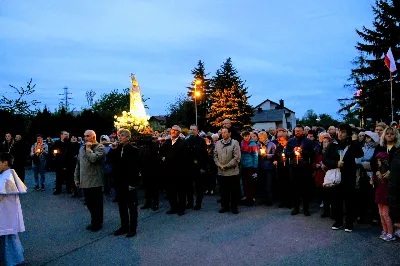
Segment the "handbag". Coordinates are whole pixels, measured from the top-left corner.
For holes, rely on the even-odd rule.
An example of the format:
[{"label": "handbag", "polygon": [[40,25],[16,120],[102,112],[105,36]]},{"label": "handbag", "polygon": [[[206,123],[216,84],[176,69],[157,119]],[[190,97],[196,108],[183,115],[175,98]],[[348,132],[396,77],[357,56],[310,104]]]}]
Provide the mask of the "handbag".
[{"label": "handbag", "polygon": [[328,187],[326,188],[334,187],[340,184],[341,180],[341,173],[339,168],[335,168],[337,169],[331,169],[326,172],[324,179],[323,187]]}]

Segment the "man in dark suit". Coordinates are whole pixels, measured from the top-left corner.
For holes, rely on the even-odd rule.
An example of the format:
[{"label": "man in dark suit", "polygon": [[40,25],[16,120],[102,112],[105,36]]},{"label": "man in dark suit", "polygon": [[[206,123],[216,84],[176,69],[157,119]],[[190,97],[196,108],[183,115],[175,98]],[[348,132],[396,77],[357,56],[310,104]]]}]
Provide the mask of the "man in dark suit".
[{"label": "man in dark suit", "polygon": [[185,181],[184,176],[186,172],[185,168],[187,164],[187,154],[186,150],[185,141],[179,137],[182,128],[176,125],[171,128],[171,139],[166,140],[165,144],[162,147],[162,159],[165,163],[167,178],[167,196],[170,203],[170,209],[166,214],[174,214],[176,213],[180,216],[184,215],[184,211],[186,206],[186,200]]},{"label": "man in dark suit", "polygon": [[136,235],[138,215],[137,204],[137,188],[139,181],[139,150],[129,143],[131,136],[129,130],[121,129],[118,134],[119,143],[113,143],[112,148],[109,152],[109,159],[112,164],[112,168],[114,179],[114,183],[119,210],[121,223],[121,227],[114,232],[115,236],[126,234],[126,237],[132,237]]}]

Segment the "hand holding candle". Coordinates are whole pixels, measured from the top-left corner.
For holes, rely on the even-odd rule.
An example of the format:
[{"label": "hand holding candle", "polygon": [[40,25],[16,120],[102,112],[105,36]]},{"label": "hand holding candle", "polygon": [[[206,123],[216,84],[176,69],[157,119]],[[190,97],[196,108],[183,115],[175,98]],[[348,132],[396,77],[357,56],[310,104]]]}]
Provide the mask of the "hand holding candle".
[{"label": "hand holding candle", "polygon": [[286,161],[286,157],[285,153],[282,153],[282,158],[284,166],[285,166]]},{"label": "hand holding candle", "polygon": [[294,152],[296,156],[296,161],[298,165],[299,162],[299,158],[301,154],[301,147],[296,147],[294,150]]},{"label": "hand holding candle", "polygon": [[55,155],[59,152],[56,150],[53,151],[54,155]]}]

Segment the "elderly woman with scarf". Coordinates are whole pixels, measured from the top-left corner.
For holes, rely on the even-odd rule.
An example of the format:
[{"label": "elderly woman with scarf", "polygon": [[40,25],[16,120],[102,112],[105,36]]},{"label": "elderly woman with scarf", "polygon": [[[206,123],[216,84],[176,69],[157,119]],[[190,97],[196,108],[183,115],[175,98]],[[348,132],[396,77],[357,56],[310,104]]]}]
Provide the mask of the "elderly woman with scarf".
[{"label": "elderly woman with scarf", "polygon": [[372,214],[377,213],[377,210],[375,202],[375,197],[374,188],[370,185],[369,181],[372,174],[371,165],[370,163],[373,157],[374,152],[376,147],[379,143],[379,136],[377,133],[370,131],[364,131],[364,143],[362,147],[363,153],[364,151],[364,156],[356,159],[357,168],[356,191],[357,199],[356,208],[357,212],[356,215],[360,224],[369,222],[368,213],[371,212]]},{"label": "elderly woman with scarf", "polygon": [[243,203],[248,206],[253,206],[255,201],[254,195],[255,187],[255,182],[257,177],[258,163],[258,146],[255,142],[251,137],[249,131],[245,131],[241,134],[243,139],[241,143],[241,170],[243,185],[244,194],[245,198],[243,199]]}]

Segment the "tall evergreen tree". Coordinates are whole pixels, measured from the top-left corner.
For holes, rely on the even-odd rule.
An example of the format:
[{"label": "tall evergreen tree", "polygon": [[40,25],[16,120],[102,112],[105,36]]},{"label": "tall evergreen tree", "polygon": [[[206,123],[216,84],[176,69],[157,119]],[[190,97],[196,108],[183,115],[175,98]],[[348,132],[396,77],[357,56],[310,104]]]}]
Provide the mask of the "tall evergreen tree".
[{"label": "tall evergreen tree", "polygon": [[244,113],[247,112],[240,107],[244,105],[248,105],[248,99],[246,94],[244,91],[233,86],[232,88],[218,90],[214,91],[211,95],[212,104],[209,112],[210,124],[215,128],[219,128],[223,126],[223,121],[226,119],[230,119],[233,124],[240,127],[247,126],[249,125],[249,121],[245,119],[250,117],[251,113]]},{"label": "tall evergreen tree", "polygon": [[[235,67],[233,66],[231,58],[228,58],[221,67],[217,71],[215,75],[211,80],[210,86],[212,92],[210,97],[211,101],[211,105],[207,116],[209,124],[214,127],[218,127],[222,126],[222,121],[226,118],[232,119],[232,124],[241,127],[251,125],[251,118],[253,115],[253,108],[249,105],[248,100],[251,96],[248,96],[248,89],[245,85],[245,83],[240,77]],[[226,99],[220,98],[222,97],[226,97]]]},{"label": "tall evergreen tree", "polygon": [[[356,114],[364,118],[371,118],[375,121],[383,120],[388,122],[391,120],[390,77],[390,73],[384,63],[383,59],[390,46],[395,59],[400,59],[400,0],[377,0],[372,8],[375,16],[372,29],[363,26],[362,30],[356,30],[357,34],[361,37],[361,41],[357,43],[356,48],[360,54],[354,59],[353,64],[355,67],[352,71],[349,79],[350,84],[345,85],[351,88],[353,94],[357,90],[362,90],[361,96],[355,96],[344,99],[338,99],[342,107],[338,112],[344,114],[344,118],[352,118]],[[393,73],[393,93],[394,113],[396,114],[400,109],[399,98],[400,100],[400,83],[398,71]],[[361,108],[355,113],[350,111],[350,107],[356,103],[359,103]],[[398,118],[400,115],[394,116]]]},{"label": "tall evergreen tree", "polygon": [[[207,126],[207,122],[206,118],[207,112],[211,105],[211,101],[210,96],[211,92],[210,85],[210,80],[206,77],[210,74],[206,72],[205,67],[203,62],[199,59],[197,66],[190,73],[194,76],[191,84],[188,88],[189,92],[188,90],[187,96],[194,101],[194,97],[196,97],[197,108],[198,114],[198,124],[201,129],[205,129]],[[196,80],[200,80],[200,84],[195,84]],[[195,95],[195,91],[199,92],[198,96]],[[195,120],[194,118],[193,124]]]}]

